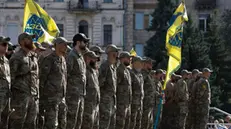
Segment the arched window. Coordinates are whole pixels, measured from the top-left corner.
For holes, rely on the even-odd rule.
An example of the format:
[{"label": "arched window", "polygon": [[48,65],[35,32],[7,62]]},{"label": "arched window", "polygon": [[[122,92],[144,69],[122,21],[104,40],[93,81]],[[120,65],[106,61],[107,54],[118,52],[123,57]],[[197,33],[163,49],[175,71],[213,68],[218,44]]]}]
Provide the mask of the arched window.
[{"label": "arched window", "polygon": [[84,20],[83,20],[79,22],[79,33],[84,33],[87,37],[88,35],[88,22]]}]

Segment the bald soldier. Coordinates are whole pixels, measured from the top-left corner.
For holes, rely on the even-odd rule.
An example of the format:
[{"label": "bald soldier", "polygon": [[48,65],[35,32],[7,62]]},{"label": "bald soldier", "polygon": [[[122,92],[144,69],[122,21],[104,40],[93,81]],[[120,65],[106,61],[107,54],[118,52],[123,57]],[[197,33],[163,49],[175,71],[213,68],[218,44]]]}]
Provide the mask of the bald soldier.
[{"label": "bald soldier", "polygon": [[7,129],[7,116],[11,109],[10,108],[10,98],[11,88],[10,71],[9,62],[5,55],[6,54],[8,49],[8,45],[13,45],[10,42],[10,38],[8,37],[0,36],[0,81],[1,85],[0,90],[0,128],[3,129]]},{"label": "bald soldier", "polygon": [[153,80],[150,73],[152,69],[152,59],[148,58],[145,58],[144,65],[142,72],[142,73],[144,80],[144,95],[143,108],[142,125],[141,129],[149,129],[153,128],[153,114],[155,101],[155,96],[156,92]]},{"label": "bald soldier", "polygon": [[99,83],[101,91],[100,111],[100,129],[113,129],[115,128],[116,118],[116,98],[117,80],[117,76],[116,74],[118,53],[120,49],[115,46],[116,45],[110,44],[112,45],[108,45],[106,49],[107,59],[101,66],[99,70]]},{"label": "bald soldier", "polygon": [[128,129],[139,129],[141,128],[141,124],[143,109],[143,105],[144,91],[143,86],[144,82],[143,77],[141,71],[143,67],[143,61],[141,57],[137,56],[132,58],[132,70],[130,72],[132,83],[131,81],[132,87],[132,98],[131,113],[131,117],[130,128]]},{"label": "bald soldier", "polygon": [[195,115],[196,115],[194,123],[194,128],[197,129],[205,129],[207,128],[207,124],[209,116],[209,106],[211,103],[211,92],[210,85],[208,80],[210,76],[213,71],[208,68],[204,68],[203,71],[202,76],[196,84],[195,91],[195,102],[196,108]]},{"label": "bald soldier", "polygon": [[120,64],[117,69],[117,105],[116,124],[116,129],[128,129],[130,125],[131,107],[132,98],[131,79],[130,73],[127,67],[130,65],[130,60],[131,56],[129,52],[122,51],[119,56]]},{"label": "bald soldier", "polygon": [[177,119],[178,127],[180,129],[185,129],[186,118],[188,113],[188,102],[189,96],[188,89],[186,81],[188,77],[189,72],[187,70],[183,70],[181,71],[182,79],[178,80],[175,86],[175,100],[177,104],[177,105],[179,108],[179,116],[175,119]]},{"label": "bald soldier", "polygon": [[13,54],[9,62],[10,62],[10,68],[12,87],[11,86],[12,95],[12,99],[11,106],[16,110],[12,114],[10,118],[10,129],[17,129],[21,128],[26,129],[35,129],[36,127],[36,122],[38,110],[39,85],[38,76],[39,68],[38,70],[38,65],[37,54],[33,52],[34,47],[33,46],[33,40],[35,37],[35,35],[31,35],[27,33],[23,33],[18,36],[18,42],[21,46],[18,51]]},{"label": "bald soldier", "polygon": [[98,79],[97,70],[97,61],[101,58],[92,51],[89,51],[84,54],[84,58],[86,63],[86,94],[84,107],[83,122],[81,129],[99,129],[99,111],[100,95],[100,91]]}]

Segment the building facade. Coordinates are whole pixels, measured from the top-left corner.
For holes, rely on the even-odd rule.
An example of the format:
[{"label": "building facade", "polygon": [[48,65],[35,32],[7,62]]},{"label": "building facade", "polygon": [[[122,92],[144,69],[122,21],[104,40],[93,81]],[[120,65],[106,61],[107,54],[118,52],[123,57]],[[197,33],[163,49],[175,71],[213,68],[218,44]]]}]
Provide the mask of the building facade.
[{"label": "building facade", "polygon": [[[94,45],[105,46],[112,43],[121,47],[123,46],[123,34],[124,20],[123,22],[124,13],[123,0],[36,0],[40,6],[44,8],[47,12],[55,21],[60,30],[60,35],[68,39],[68,40],[72,40],[72,38],[75,34],[79,32],[84,33],[91,39],[90,45]],[[22,32],[24,8],[24,4],[25,4],[24,0],[0,0],[0,35],[10,36],[13,44],[17,44],[17,36]]]},{"label": "building facade", "polygon": [[127,5],[125,12],[126,25],[125,28],[125,38],[126,48],[127,50],[131,50],[132,46],[136,51],[139,56],[144,56],[144,46],[147,40],[153,36],[154,34],[154,32],[148,32],[146,29],[151,25],[152,17],[151,15],[154,11],[158,3],[157,0],[126,0],[124,1],[128,4]]}]

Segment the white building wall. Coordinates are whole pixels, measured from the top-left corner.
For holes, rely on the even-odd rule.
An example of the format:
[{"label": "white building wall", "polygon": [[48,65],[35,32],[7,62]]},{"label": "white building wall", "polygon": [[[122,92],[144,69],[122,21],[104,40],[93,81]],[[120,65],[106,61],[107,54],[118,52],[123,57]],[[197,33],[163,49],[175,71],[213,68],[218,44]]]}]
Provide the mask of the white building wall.
[{"label": "white building wall", "polygon": [[[112,39],[112,43],[122,47],[123,43],[123,16],[124,12],[122,8],[122,0],[113,0],[113,3],[103,3],[103,0],[98,0],[101,10],[97,12],[89,12],[85,13],[77,12],[69,12],[68,10],[69,0],[64,0],[64,2],[53,2],[53,0],[44,0],[47,1],[41,0],[39,3],[40,6],[44,8],[51,17],[55,20],[57,24],[64,24],[64,37],[68,39],[68,40],[72,40],[72,38],[75,34],[79,32],[79,23],[82,19],[88,22],[88,35],[91,40],[90,45],[98,45],[103,46],[103,24],[113,24],[112,36],[113,35]],[[12,24],[18,24],[18,30],[15,30],[19,36],[22,31],[24,9],[23,11],[24,4],[24,0],[17,2],[6,2],[6,0],[0,0],[0,35],[10,36],[7,31],[7,25]],[[17,36],[11,38],[15,40],[14,44],[17,44]],[[91,1],[93,3],[97,0],[88,0],[90,4]],[[77,3],[77,0],[70,0],[73,2]]]}]

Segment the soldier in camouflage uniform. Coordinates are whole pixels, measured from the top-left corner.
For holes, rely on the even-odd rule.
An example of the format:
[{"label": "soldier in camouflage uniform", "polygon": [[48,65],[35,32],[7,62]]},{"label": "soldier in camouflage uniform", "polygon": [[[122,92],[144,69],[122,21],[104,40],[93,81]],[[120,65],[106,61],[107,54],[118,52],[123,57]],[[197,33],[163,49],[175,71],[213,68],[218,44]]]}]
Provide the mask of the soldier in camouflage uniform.
[{"label": "soldier in camouflage uniform", "polygon": [[101,94],[100,109],[100,129],[113,129],[115,128],[116,118],[116,96],[117,82],[117,78],[116,73],[117,65],[118,51],[121,50],[114,45],[108,45],[106,49],[106,52],[108,56],[108,59],[103,63],[102,64],[99,71],[99,81]]},{"label": "soldier in camouflage uniform", "polygon": [[86,63],[86,85],[86,94],[84,108],[83,121],[82,128],[80,129],[99,129],[99,112],[100,94],[99,84],[98,82],[97,67],[96,62],[98,61],[99,57],[93,51],[89,51],[84,54],[84,58]]},{"label": "soldier in camouflage uniform", "polygon": [[99,69],[101,62],[102,64],[101,58],[102,54],[106,52],[104,51],[98,46],[94,46],[89,49],[94,52],[94,53],[100,57],[97,63],[97,69]]},{"label": "soldier in camouflage uniform", "polygon": [[207,124],[209,116],[209,106],[211,102],[211,92],[210,85],[208,80],[210,76],[212,71],[210,69],[206,68],[203,69],[203,74],[202,76],[196,84],[195,87],[195,102],[196,108],[195,115],[194,128],[197,129],[205,129],[207,128]]},{"label": "soldier in camouflage uniform", "polygon": [[34,43],[36,47],[35,52],[37,53],[38,57],[38,65],[40,66],[43,59],[44,59],[44,55],[42,54],[45,50],[46,52],[46,48],[43,47],[40,43],[36,42],[37,43]]},{"label": "soldier in camouflage uniform", "polygon": [[65,60],[64,56],[66,52],[67,46],[67,41],[64,37],[59,37],[53,41],[55,45],[55,52],[52,53],[46,57],[44,59],[41,65],[40,74],[40,80],[41,96],[40,103],[43,103],[45,111],[45,123],[44,128],[47,129],[65,129],[66,127],[66,119],[67,109],[65,97],[66,95],[67,73],[66,61]]},{"label": "soldier in camouflage uniform", "polygon": [[68,107],[67,122],[67,129],[80,129],[82,124],[82,120],[84,109],[84,98],[86,94],[86,65],[84,61],[83,55],[82,55],[85,50],[86,52],[86,46],[90,39],[87,38],[84,34],[81,33],[77,34],[73,37],[73,48],[69,54],[67,58],[67,71],[68,75],[67,94],[67,103]]},{"label": "soldier in camouflage uniform", "polygon": [[[158,128],[161,121],[162,115],[162,104],[160,100],[160,97],[161,99],[163,95],[162,94],[162,83],[161,83],[163,79],[162,79],[164,72],[163,70],[159,69],[157,70],[156,70],[154,78],[155,91],[156,91],[154,103],[154,122],[156,119],[156,117],[158,120],[157,126]],[[161,103],[161,107],[160,109],[158,108]],[[158,118],[157,117],[158,113],[159,112],[160,112]]]},{"label": "soldier in camouflage uniform", "polygon": [[117,103],[116,122],[116,129],[129,129],[130,124],[131,110],[132,94],[131,83],[131,79],[130,72],[127,67],[130,65],[130,60],[131,56],[130,53],[126,52],[121,52],[119,57],[120,61],[120,64],[117,69]]},{"label": "soldier in camouflage uniform", "polygon": [[11,84],[10,75],[10,69],[8,59],[5,57],[5,53],[6,55],[8,49],[8,45],[13,45],[10,42],[10,38],[8,37],[0,36],[0,80],[1,84],[0,91],[0,128],[3,129],[7,129],[7,117],[8,113],[10,110],[10,88]]},{"label": "soldier in camouflage uniform", "polygon": [[33,44],[32,39],[35,38],[35,35],[31,35],[27,33],[23,33],[19,35],[18,40],[19,45],[20,44],[21,48],[17,52],[13,54],[9,62],[10,62],[10,68],[12,85],[11,89],[12,93],[12,101],[11,106],[16,110],[14,111],[10,118],[10,129],[35,129],[36,127],[36,119],[38,112],[38,104],[39,90],[38,71],[39,73],[38,65],[37,61],[38,62],[36,53],[33,52]]},{"label": "soldier in camouflage uniform", "polygon": [[144,96],[143,107],[142,124],[141,128],[144,129],[152,129],[153,127],[153,114],[155,101],[155,96],[156,92],[153,80],[150,73],[152,69],[152,60],[149,58],[145,58],[144,65],[142,72],[142,73],[144,80]]},{"label": "soldier in camouflage uniform", "polygon": [[192,74],[191,78],[188,79],[187,84],[189,93],[189,97],[188,110],[188,115],[186,121],[186,129],[194,129],[192,126],[195,116],[193,115],[195,115],[195,111],[194,111],[196,107],[195,103],[193,101],[193,97],[192,99],[193,94],[192,93],[194,84],[196,81],[196,79],[198,75],[199,71],[198,69],[194,69],[192,72]]},{"label": "soldier in camouflage uniform", "polygon": [[179,113],[178,117],[176,118],[177,120],[178,128],[181,129],[185,129],[185,125],[186,119],[188,112],[188,103],[189,95],[186,81],[188,77],[189,72],[187,70],[183,70],[181,71],[182,79],[178,80],[175,86],[175,100],[179,109],[178,113]]},{"label": "soldier in camouflage uniform", "polygon": [[143,102],[144,94],[143,83],[144,85],[143,77],[141,72],[143,65],[143,61],[141,57],[137,56],[138,57],[133,57],[132,62],[132,70],[130,72],[132,83],[132,98],[131,113],[131,117],[130,128],[128,129],[139,129],[141,128],[141,124],[143,109]]}]

